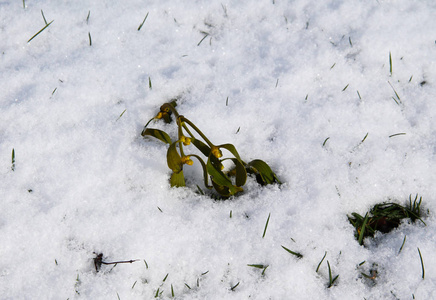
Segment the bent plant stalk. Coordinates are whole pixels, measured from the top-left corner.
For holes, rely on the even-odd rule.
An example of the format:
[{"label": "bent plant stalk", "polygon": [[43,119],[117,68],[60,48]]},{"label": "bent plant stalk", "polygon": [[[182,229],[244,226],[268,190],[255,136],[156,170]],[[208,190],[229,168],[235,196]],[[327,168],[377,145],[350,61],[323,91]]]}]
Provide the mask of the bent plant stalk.
[{"label": "bent plant stalk", "polygon": [[[176,187],[186,186],[183,170],[184,165],[193,165],[192,157],[199,161],[202,167],[204,176],[204,184],[207,189],[214,189],[222,197],[226,198],[243,191],[242,186],[246,184],[247,173],[255,175],[258,182],[262,185],[277,183],[281,183],[276,175],[264,161],[257,159],[247,163],[242,160],[234,145],[230,144],[214,145],[195,124],[188,119],[178,113],[175,107],[177,103],[173,102],[162,105],[158,114],[146,124],[141,134],[143,136],[152,136],[169,145],[167,153],[167,164],[172,172],[170,179],[171,186]],[[171,114],[175,117],[178,130],[178,136],[176,141],[173,141],[167,133],[158,129],[147,128],[151,121],[163,119],[167,124],[172,122]],[[191,145],[195,146],[207,159],[206,161],[197,154],[185,154],[186,149]],[[234,166],[229,172],[224,171],[223,161],[230,160]],[[222,149],[225,149],[233,155],[233,157],[223,158]],[[194,132],[200,137],[198,138],[192,133]],[[211,184],[208,183],[210,178]]]}]

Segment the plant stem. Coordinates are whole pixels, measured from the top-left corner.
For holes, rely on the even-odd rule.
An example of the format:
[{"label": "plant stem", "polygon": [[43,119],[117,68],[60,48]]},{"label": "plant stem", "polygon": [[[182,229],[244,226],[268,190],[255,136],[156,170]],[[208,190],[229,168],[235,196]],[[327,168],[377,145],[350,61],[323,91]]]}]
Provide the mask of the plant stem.
[{"label": "plant stem", "polygon": [[205,141],[211,148],[214,147],[214,146],[204,134],[190,121],[186,118],[182,116],[180,116],[180,118],[181,122],[185,122],[195,130]]}]

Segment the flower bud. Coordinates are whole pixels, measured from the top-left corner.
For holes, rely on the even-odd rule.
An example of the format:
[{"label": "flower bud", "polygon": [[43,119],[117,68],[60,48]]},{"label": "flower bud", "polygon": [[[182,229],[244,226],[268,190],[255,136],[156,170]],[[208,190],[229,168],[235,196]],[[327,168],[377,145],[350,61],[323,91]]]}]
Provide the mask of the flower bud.
[{"label": "flower bud", "polygon": [[191,138],[183,136],[183,141],[182,141],[185,146],[188,146],[191,142]]},{"label": "flower bud", "polygon": [[218,158],[222,157],[222,153],[220,149],[218,147],[214,146],[211,149],[211,153],[217,158]]},{"label": "flower bud", "polygon": [[192,165],[193,165],[193,162],[190,158],[190,156],[183,156],[182,158],[181,156],[181,160],[183,164]]}]

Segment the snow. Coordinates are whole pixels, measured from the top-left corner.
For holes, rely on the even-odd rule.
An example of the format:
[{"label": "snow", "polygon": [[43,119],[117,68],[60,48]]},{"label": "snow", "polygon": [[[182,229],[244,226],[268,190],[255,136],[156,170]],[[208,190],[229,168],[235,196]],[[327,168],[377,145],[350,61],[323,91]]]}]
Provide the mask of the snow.
[{"label": "snow", "polygon": [[[2,115],[0,125],[0,299],[151,299],[158,293],[162,299],[172,298],[172,288],[176,299],[364,299],[436,299],[435,221],[436,105],[436,47],[434,34],[436,6],[432,1],[317,1],[313,0],[211,1],[70,1],[27,1],[0,1],[0,104]],[[250,179],[243,195],[224,201],[215,201],[188,188],[170,188],[165,144],[140,137],[144,124],[157,113],[160,105],[178,96],[178,111],[190,119],[216,144],[233,143],[245,160],[265,159],[284,184],[261,187]],[[353,212],[364,214],[375,204],[389,200],[404,204],[415,194],[422,196],[426,225],[404,223],[391,233],[377,235],[360,246],[346,217]],[[104,261],[139,260],[130,264],[106,265],[96,274],[93,261],[95,253],[104,253]],[[360,273],[369,274],[374,263],[378,271],[376,280],[364,279]],[[153,123],[149,126],[175,133],[175,126]],[[329,289],[328,260],[337,282]],[[30,42],[27,41],[45,25],[41,9],[50,25]],[[284,250],[282,246],[304,255],[301,260]],[[424,280],[417,247],[421,252],[425,267]],[[264,272],[247,264],[269,265]],[[15,150],[15,167],[12,171],[11,151]],[[266,234],[262,237],[269,213],[270,218]],[[327,256],[316,273],[317,266],[326,252]],[[398,253],[406,235],[405,247]],[[142,29],[137,30],[148,13]]]}]

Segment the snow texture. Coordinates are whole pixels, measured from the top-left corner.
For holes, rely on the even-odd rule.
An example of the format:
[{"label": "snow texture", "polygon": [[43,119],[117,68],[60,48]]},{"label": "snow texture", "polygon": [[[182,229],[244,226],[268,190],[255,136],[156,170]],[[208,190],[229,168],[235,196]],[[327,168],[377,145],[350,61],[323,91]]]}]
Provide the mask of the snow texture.
[{"label": "snow texture", "polygon": [[[413,299],[436,299],[435,219],[436,203],[436,43],[436,5],[433,1],[343,0],[179,1],[175,0],[79,1],[30,0],[24,1],[0,1],[0,116],[0,299],[151,299],[155,297],[183,299]],[[265,159],[284,184],[261,187],[251,178],[240,196],[218,202],[187,188],[170,188],[165,144],[140,136],[144,124],[158,112],[160,104],[179,97],[178,110],[196,124],[215,144],[234,143],[244,160]],[[378,234],[360,247],[346,216],[354,212],[364,215],[373,205],[389,200],[405,205],[416,194],[422,195],[425,224],[405,222],[389,234]],[[94,252],[104,254],[104,261],[140,260],[130,264],[103,265],[99,273],[94,270]],[[337,281],[330,289],[327,260]],[[370,274],[372,267],[378,269],[376,280],[364,278],[361,273]],[[152,123],[156,126],[175,134],[175,126]],[[29,39],[46,25],[42,13],[50,25],[28,43]],[[304,255],[300,259],[284,250],[282,246]],[[418,248],[426,266],[423,280]],[[190,181],[201,180],[199,173],[192,172]],[[268,265],[265,272],[248,264]],[[270,219],[266,234],[262,237],[269,213]],[[317,266],[326,252],[327,256],[316,273]],[[14,171],[11,159],[12,148],[15,153]],[[406,235],[403,251],[398,252]],[[197,162],[190,169],[201,168]]]}]

